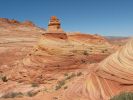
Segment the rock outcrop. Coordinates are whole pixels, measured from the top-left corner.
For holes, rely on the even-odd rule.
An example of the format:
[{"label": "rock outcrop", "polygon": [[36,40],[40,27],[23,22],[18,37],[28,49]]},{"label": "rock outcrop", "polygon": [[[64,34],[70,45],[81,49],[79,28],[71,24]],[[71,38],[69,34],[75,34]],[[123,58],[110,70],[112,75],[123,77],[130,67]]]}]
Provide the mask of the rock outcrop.
[{"label": "rock outcrop", "polygon": [[27,21],[22,22],[22,25],[29,26],[33,26],[31,27],[37,26],[31,21],[25,20]]},{"label": "rock outcrop", "polygon": [[[5,59],[9,58],[8,62],[11,59],[15,61],[13,63],[6,65],[6,62],[3,63],[2,56],[1,59],[1,63],[4,65],[1,65],[0,70],[4,75],[5,75],[11,80],[19,82],[19,81],[24,82],[28,82],[28,83],[36,81],[38,83],[44,83],[44,80],[50,79],[47,76],[47,74],[56,72],[61,71],[68,70],[81,69],[85,68],[88,64],[100,61],[106,57],[110,54],[111,48],[110,46],[103,42],[97,44],[96,42],[91,42],[91,40],[94,41],[100,41],[98,40],[107,41],[100,36],[96,36],[87,34],[71,36],[66,34],[61,28],[60,24],[61,25],[59,20],[54,16],[55,17],[51,17],[50,22],[46,31],[40,29],[40,27],[38,30],[38,27],[34,27],[31,22],[27,22],[26,21],[25,26],[17,25],[13,24],[14,28],[9,29],[9,27],[4,29],[8,30],[6,38],[4,38],[2,42],[5,43],[1,46],[9,45],[13,47],[12,48],[17,47],[15,48],[19,47],[20,50],[12,49],[10,48],[10,53],[9,50],[10,56],[9,57],[5,57]],[[41,37],[36,45],[35,44],[37,40],[38,37]],[[0,54],[6,56],[7,52]],[[30,27],[26,25],[30,24],[31,24]],[[39,36],[39,34],[40,33],[43,35]],[[8,19],[4,19],[5,22]],[[17,59],[19,55],[20,59]],[[5,65],[6,67],[7,65],[7,69],[5,69]],[[51,74],[50,78],[53,77]],[[5,36],[3,31],[2,33],[4,34],[3,36]],[[32,50],[30,49],[34,46]],[[27,55],[25,54],[29,51]],[[17,53],[11,53],[14,52],[14,51]],[[16,59],[12,59],[12,58],[12,57]]]},{"label": "rock outcrop", "polygon": [[67,34],[61,29],[61,25],[59,19],[58,20],[56,16],[52,16],[50,19],[48,26],[48,28],[44,34],[43,35],[44,40],[46,39],[44,38],[48,38],[51,39],[49,38],[59,39],[66,40],[67,38]]},{"label": "rock outcrop", "polygon": [[120,83],[121,84],[126,84],[124,85],[128,84],[127,85],[133,84],[133,72],[132,74],[133,70],[133,39],[129,41],[123,48],[119,50],[114,54],[107,58],[106,60],[102,61],[99,65],[100,67],[98,71],[97,72],[98,75],[104,78],[112,80]]},{"label": "rock outcrop", "polygon": [[67,100],[72,99],[70,100],[75,100],[78,98],[85,100],[108,100],[113,96],[118,94],[121,92],[126,92],[133,91],[133,53],[133,39],[131,39],[126,45],[115,53],[110,56],[97,65],[93,65],[93,66],[90,70],[89,74],[87,76],[84,80],[81,80],[70,87],[64,94],[65,94],[64,97],[66,97],[62,100]]},{"label": "rock outcrop", "polygon": [[59,20],[56,16],[52,16],[50,19],[48,26],[48,28],[46,32],[49,33],[64,33],[64,32],[61,28],[61,24]]},{"label": "rock outcrop", "polygon": [[[29,33],[33,34],[31,33],[37,33],[39,34],[40,33],[41,34],[45,32],[45,29],[43,29],[39,27],[37,27],[34,23],[30,21],[26,21],[22,22],[12,19],[2,18],[0,18],[0,33],[3,34],[3,33],[6,34],[23,34],[27,33],[25,34]],[[35,35],[37,34],[34,34]]]},{"label": "rock outcrop", "polygon": [[21,22],[14,19],[0,18],[0,26],[11,25],[18,26],[22,25],[20,26],[31,26],[31,27],[36,25],[34,24],[30,21],[26,20],[28,21]]},{"label": "rock outcrop", "polygon": [[108,41],[103,37],[99,35],[95,34],[94,35],[92,34],[90,34],[78,33],[74,34],[75,33],[71,34],[68,35],[69,39],[70,40],[78,42],[88,43],[89,45],[89,43],[94,44],[98,44],[96,45],[101,44],[99,45],[103,44],[110,45]]},{"label": "rock outcrop", "polygon": [[[9,90],[14,93],[14,90],[21,93],[29,88],[36,89],[38,88],[33,87],[37,84],[41,84],[48,88],[43,89],[43,96],[39,99],[33,97],[28,99],[22,98],[20,99],[27,100],[32,99],[40,100],[46,98],[46,94],[51,98],[46,100],[53,100],[53,96],[56,97],[59,93],[59,99],[64,100],[107,100],[112,96],[122,91],[131,91],[133,86],[132,85],[132,71],[133,41],[129,42],[125,47],[114,54],[99,64],[97,63],[99,62],[107,57],[113,51],[111,46],[106,39],[101,36],[97,35],[85,34],[66,34],[61,28],[61,24],[59,20],[53,15],[50,20],[47,31],[36,26],[31,22],[27,21],[23,23],[15,20],[4,19],[0,19],[0,40],[1,38],[0,45],[0,73],[1,77],[7,78],[7,82],[0,82],[0,97],[5,94],[9,92]],[[56,83],[64,82],[65,79],[65,83],[64,87],[60,87],[59,91],[55,91],[58,84]],[[37,37],[41,37],[41,39],[37,42]],[[13,100],[17,100],[17,98],[13,98]],[[26,87],[24,86],[26,82]]]}]

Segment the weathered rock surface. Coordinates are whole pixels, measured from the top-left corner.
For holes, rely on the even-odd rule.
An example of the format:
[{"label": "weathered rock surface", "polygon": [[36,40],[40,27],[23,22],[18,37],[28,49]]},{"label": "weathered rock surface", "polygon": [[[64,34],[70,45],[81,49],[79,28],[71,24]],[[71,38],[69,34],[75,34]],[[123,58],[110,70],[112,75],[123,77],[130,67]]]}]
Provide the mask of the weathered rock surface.
[{"label": "weathered rock surface", "polygon": [[11,35],[16,34],[20,34],[18,33],[23,34],[31,33],[34,34],[35,36],[37,35],[33,33],[39,33],[37,34],[42,33],[44,33],[45,29],[42,29],[38,27],[33,23],[30,21],[19,22],[19,21],[13,19],[1,18],[0,19],[0,34],[4,34],[2,33],[7,34],[13,34]]},{"label": "weathered rock surface", "polygon": [[[44,38],[48,38],[51,39],[52,38],[57,39],[61,39],[66,40],[67,39],[67,35],[61,28],[61,24],[59,20],[56,16],[52,16],[50,19],[48,26],[48,28],[44,34],[43,35]],[[44,40],[45,40],[46,39],[44,39]]]},{"label": "weathered rock surface", "polygon": [[109,57],[105,60],[99,64],[100,67],[98,71],[96,72],[100,75],[99,76],[112,80],[116,81],[122,84],[133,84],[133,72],[132,74],[133,70],[133,39],[129,41],[124,47],[119,50],[114,54]]},{"label": "weathered rock surface", "polygon": [[[109,97],[114,93],[110,94],[107,89],[111,87],[116,94],[115,90],[121,89],[120,81],[115,82],[103,77],[102,76],[101,72],[105,70],[103,66],[103,70],[101,65],[105,64],[91,66],[91,63],[98,63],[106,57],[113,52],[112,47],[108,42],[108,41],[101,36],[97,35],[83,34],[67,34],[61,29],[60,22],[54,15],[50,20],[48,28],[45,32],[45,30],[35,26],[34,24],[28,21],[22,23],[16,20],[0,19],[0,40],[1,38],[0,47],[0,76],[6,76],[8,82],[3,85],[4,82],[0,82],[0,94],[4,93],[7,94],[9,89],[10,92],[15,91],[23,92],[26,90],[30,91],[31,87],[24,84],[33,84],[31,83],[43,84],[47,87],[49,86],[55,86],[58,81],[63,77],[64,79],[64,74],[69,72],[73,73],[75,71],[79,71],[83,74],[81,80],[75,80],[70,85],[68,80],[68,88],[65,92],[63,97],[61,97],[61,100],[77,100],[77,98],[84,98],[88,100],[88,98],[94,100],[100,100],[100,98]],[[46,95],[43,94],[41,97],[25,98],[19,98],[25,100],[40,100],[46,98]],[[56,91],[47,93],[48,98],[50,96],[49,100],[53,99],[52,96],[56,94]],[[64,89],[61,91],[57,91],[57,95],[63,93]],[[83,76],[84,72],[89,74],[87,77]],[[123,89],[127,89],[124,85]],[[13,98],[13,100],[17,100],[17,98]],[[106,96],[106,90],[108,94]],[[38,40],[39,36],[41,38]],[[109,72],[108,76],[111,74]],[[79,78],[81,76],[76,76]],[[34,89],[39,89],[38,87]],[[111,58],[108,60],[111,61]],[[101,66],[101,70],[100,67],[98,67]],[[105,72],[103,75],[104,76]],[[123,78],[125,77],[120,77]],[[13,81],[13,86],[12,84]],[[118,88],[113,88],[116,87]]]},{"label": "weathered rock surface", "polygon": [[[7,42],[6,46],[13,46],[9,53],[9,48],[7,52],[0,54],[5,57],[6,60],[7,58],[10,63],[7,64],[1,57],[1,66],[0,71],[10,79],[8,80],[27,82],[31,82],[35,81],[39,83],[44,83],[45,81],[43,80],[50,79],[45,75],[47,74],[64,70],[68,70],[79,69],[85,68],[87,64],[88,64],[101,61],[103,59],[111,53],[111,48],[110,46],[105,39],[99,36],[83,34],[83,35],[78,34],[76,35],[68,35],[64,32],[59,30],[61,29],[61,28],[59,20],[55,17],[51,17],[50,22],[48,26],[48,30],[46,32],[42,30],[37,30],[31,31],[34,26],[30,28],[29,28],[31,33],[25,32],[21,34],[20,35],[20,30],[15,33],[10,37],[9,36],[4,39],[3,43]],[[38,37],[41,37],[38,42],[36,46],[35,45],[35,41],[36,43]],[[42,36],[38,36],[39,32],[41,33],[42,31],[43,35]],[[11,56],[6,56],[6,53]],[[103,41],[100,43],[96,41],[98,41]],[[8,37],[9,41],[6,40]],[[36,33],[38,35],[33,35]],[[90,42],[92,41],[90,40],[94,41],[96,42]],[[31,47],[35,46],[33,49]],[[10,53],[14,51],[15,53]],[[6,68],[5,70],[5,66],[7,66]],[[52,75],[48,77],[52,77]],[[12,49],[15,48],[16,46],[16,49]],[[28,36],[29,38],[26,37]]]},{"label": "weathered rock surface", "polygon": [[126,92],[133,91],[133,53],[133,39],[131,39],[126,45],[115,53],[110,56],[97,65],[94,65],[90,70],[89,68],[89,73],[85,79],[80,80],[71,86],[64,94],[65,94],[63,100],[75,100],[78,98],[80,98],[82,100],[108,100],[113,96],[120,93],[121,92]]},{"label": "weathered rock surface", "polygon": [[62,29],[61,28],[61,24],[59,20],[56,16],[52,16],[50,19],[48,26],[47,33],[64,33]]}]

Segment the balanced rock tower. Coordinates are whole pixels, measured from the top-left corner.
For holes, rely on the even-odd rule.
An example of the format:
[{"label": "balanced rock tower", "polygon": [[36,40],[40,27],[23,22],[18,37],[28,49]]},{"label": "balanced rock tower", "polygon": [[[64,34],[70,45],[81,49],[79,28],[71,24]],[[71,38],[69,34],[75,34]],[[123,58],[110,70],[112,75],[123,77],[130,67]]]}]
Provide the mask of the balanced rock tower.
[{"label": "balanced rock tower", "polygon": [[67,34],[62,30],[60,21],[59,20],[56,16],[52,16],[50,19],[48,26],[48,28],[44,34],[43,35],[47,37],[51,37],[61,39],[67,39]]}]

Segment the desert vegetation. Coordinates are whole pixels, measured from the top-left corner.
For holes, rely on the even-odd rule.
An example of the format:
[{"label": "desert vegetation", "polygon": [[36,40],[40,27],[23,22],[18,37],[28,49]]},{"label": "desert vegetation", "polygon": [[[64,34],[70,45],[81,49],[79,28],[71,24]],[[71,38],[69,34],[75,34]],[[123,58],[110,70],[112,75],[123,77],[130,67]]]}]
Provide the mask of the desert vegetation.
[{"label": "desert vegetation", "polygon": [[133,92],[122,92],[124,93],[120,93],[120,94],[115,96],[110,99],[111,100],[133,100]]}]

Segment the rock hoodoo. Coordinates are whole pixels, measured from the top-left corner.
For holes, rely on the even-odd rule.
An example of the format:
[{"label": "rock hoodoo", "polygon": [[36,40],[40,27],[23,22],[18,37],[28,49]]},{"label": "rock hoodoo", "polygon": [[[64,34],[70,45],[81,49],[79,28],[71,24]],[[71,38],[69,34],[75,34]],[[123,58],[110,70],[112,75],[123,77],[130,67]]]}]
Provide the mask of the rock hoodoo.
[{"label": "rock hoodoo", "polygon": [[47,32],[50,33],[54,33],[52,32],[56,33],[54,32],[59,33],[63,33],[63,29],[62,31],[60,24],[61,26],[59,19],[58,20],[56,16],[52,16],[50,19],[48,26]]},{"label": "rock hoodoo", "polygon": [[67,39],[67,35],[66,34],[62,29],[60,25],[61,25],[59,20],[56,16],[52,16],[50,19],[48,26],[48,28],[45,33],[46,34],[42,34],[46,37],[51,37],[61,39]]}]

